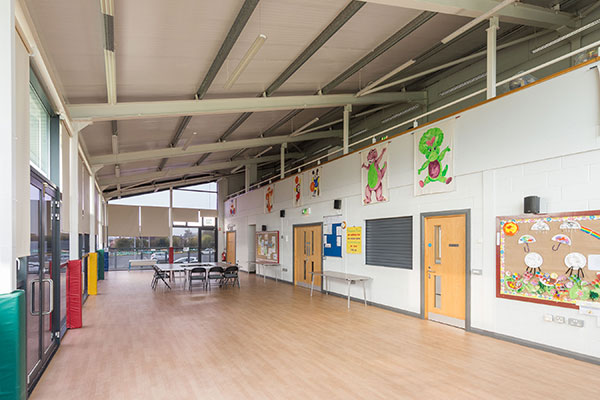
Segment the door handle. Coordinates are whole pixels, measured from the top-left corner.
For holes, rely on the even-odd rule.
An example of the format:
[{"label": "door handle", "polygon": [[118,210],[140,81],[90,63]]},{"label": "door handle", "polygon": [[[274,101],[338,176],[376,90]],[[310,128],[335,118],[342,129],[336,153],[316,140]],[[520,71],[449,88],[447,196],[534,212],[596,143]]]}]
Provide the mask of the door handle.
[{"label": "door handle", "polygon": [[40,314],[39,312],[35,312],[34,309],[35,309],[34,292],[34,284],[35,282],[39,282],[39,280],[33,280],[29,282],[30,286],[29,289],[31,296],[31,305],[30,314],[34,316],[39,316]]},{"label": "door handle", "polygon": [[51,279],[43,279],[42,282],[46,282],[49,283],[50,296],[49,297],[50,300],[49,305],[49,310],[46,312],[42,312],[41,315],[48,315],[52,313],[53,312],[54,304],[54,287],[53,280]]}]

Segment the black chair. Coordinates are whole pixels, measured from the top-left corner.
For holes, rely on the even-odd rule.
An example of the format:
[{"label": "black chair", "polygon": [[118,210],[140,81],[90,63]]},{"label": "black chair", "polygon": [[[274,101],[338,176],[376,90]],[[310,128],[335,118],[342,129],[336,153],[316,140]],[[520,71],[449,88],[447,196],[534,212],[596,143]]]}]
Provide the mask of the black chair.
[{"label": "black chair", "polygon": [[206,288],[207,280],[207,272],[205,268],[201,267],[195,267],[189,271],[189,290],[192,291],[193,283],[195,281],[201,281],[204,287]]},{"label": "black chair", "polygon": [[229,266],[224,271],[223,275],[224,277],[223,284],[225,287],[229,283],[231,283],[233,287],[237,283],[239,289],[240,285],[239,280],[239,276],[238,274],[239,270],[238,266]]},{"label": "black chair", "polygon": [[158,282],[160,280],[162,280],[166,286],[170,289],[171,289],[170,285],[169,285],[165,279],[165,278],[169,278],[169,273],[165,271],[161,271],[155,264],[151,267],[154,269],[154,273],[151,285],[152,289],[155,290]]},{"label": "black chair", "polygon": [[224,271],[222,267],[216,266],[212,266],[208,271],[208,276],[207,283],[209,290],[211,286],[211,280],[216,281],[218,282],[219,286],[222,286],[224,277]]}]

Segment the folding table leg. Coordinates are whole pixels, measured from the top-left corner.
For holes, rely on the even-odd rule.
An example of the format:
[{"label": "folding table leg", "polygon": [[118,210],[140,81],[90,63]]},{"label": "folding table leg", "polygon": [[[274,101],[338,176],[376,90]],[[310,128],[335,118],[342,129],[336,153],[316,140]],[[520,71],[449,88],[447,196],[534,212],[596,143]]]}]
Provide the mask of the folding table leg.
[{"label": "folding table leg", "polygon": [[364,279],[362,282],[363,290],[364,302],[365,306],[367,305],[366,292],[365,283]]},{"label": "folding table leg", "polygon": [[348,301],[347,299],[348,303],[348,309],[350,309],[350,289],[351,281],[348,281]]}]

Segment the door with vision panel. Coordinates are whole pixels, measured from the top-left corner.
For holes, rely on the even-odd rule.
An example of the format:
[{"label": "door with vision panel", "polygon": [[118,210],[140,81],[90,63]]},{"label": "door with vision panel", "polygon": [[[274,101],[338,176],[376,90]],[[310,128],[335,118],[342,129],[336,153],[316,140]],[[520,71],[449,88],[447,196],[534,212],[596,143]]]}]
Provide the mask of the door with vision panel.
[{"label": "door with vision panel", "polygon": [[226,262],[233,264],[236,264],[236,232],[234,231],[229,231],[227,232],[226,233]]},{"label": "door with vision panel", "polygon": [[424,236],[425,312],[425,318],[432,320],[464,328],[465,324],[466,300],[466,215],[437,216],[425,218],[424,231]]},{"label": "door with vision panel", "polygon": [[[320,225],[296,226],[294,228],[294,280],[296,285],[310,287],[312,276],[310,272],[322,272],[322,226]],[[321,277],[315,277],[315,286],[321,286]]]}]

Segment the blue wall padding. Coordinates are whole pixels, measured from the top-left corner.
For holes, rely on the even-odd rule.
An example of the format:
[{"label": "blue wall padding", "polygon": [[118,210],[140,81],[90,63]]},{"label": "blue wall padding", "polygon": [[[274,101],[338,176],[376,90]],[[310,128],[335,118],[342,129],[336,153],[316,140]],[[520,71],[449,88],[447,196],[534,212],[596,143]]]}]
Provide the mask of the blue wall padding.
[{"label": "blue wall padding", "polygon": [[26,374],[26,301],[25,292],[21,290],[17,290],[11,293],[0,295],[0,399],[6,399],[25,400],[27,397]]},{"label": "blue wall padding", "polygon": [[105,251],[104,260],[104,271],[108,271],[109,269],[109,252],[107,251]]}]

